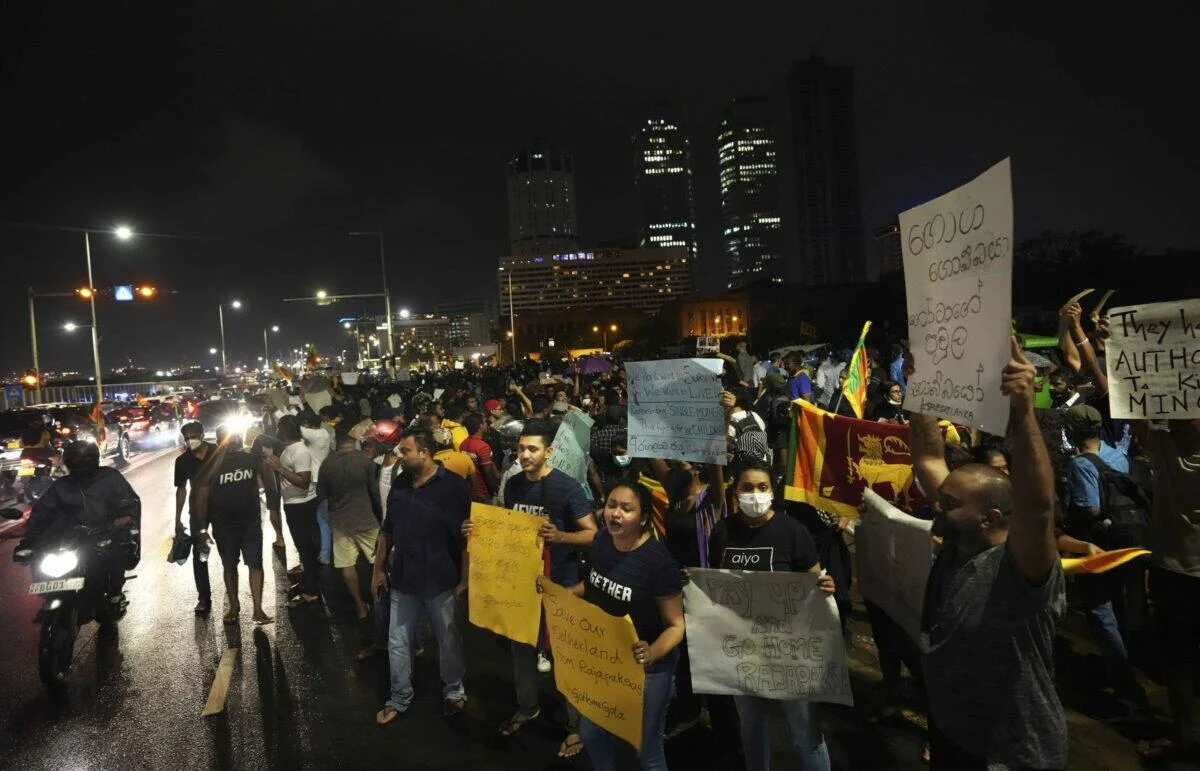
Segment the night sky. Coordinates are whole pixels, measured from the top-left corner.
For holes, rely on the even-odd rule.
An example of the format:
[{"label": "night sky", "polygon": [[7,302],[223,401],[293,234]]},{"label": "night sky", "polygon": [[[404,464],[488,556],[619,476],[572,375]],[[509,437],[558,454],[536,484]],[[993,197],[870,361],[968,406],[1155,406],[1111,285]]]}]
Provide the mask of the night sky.
[{"label": "night sky", "polygon": [[[855,67],[864,225],[868,233],[907,209],[965,181],[1007,155],[1013,158],[1017,239],[1048,229],[1105,228],[1148,250],[1200,248],[1198,119],[1200,95],[1193,37],[1200,15],[1194,2],[922,3],[873,2],[724,4],[711,16],[698,16],[693,2],[595,4],[499,2],[0,3],[0,99],[4,128],[0,221],[98,228],[127,223],[137,231],[187,237],[92,238],[97,286],[148,280],[179,292],[148,304],[99,307],[106,367],[129,361],[153,368],[213,360],[219,300],[239,298],[246,307],[225,314],[230,358],[252,360],[262,349],[262,328],[275,322],[285,329],[277,348],[315,341],[325,350],[350,346],[335,319],[381,306],[285,306],[282,297],[380,290],[376,242],[346,231],[385,229],[395,308],[432,309],[432,303],[493,295],[496,258],[508,249],[503,162],[537,135],[574,155],[581,236],[586,244],[634,238],[631,139],[641,102],[661,96],[682,103],[692,141],[702,264],[713,265],[720,255],[715,140],[720,110],[735,95],[770,95],[786,127],[784,81],[791,61],[812,54]],[[59,292],[85,284],[81,235],[0,226],[4,337],[0,371],[28,367],[26,287]],[[87,321],[85,304],[47,298],[38,305],[43,368],[91,369],[87,335],[60,331],[62,320]],[[794,188],[785,167],[783,214],[794,250]]]}]

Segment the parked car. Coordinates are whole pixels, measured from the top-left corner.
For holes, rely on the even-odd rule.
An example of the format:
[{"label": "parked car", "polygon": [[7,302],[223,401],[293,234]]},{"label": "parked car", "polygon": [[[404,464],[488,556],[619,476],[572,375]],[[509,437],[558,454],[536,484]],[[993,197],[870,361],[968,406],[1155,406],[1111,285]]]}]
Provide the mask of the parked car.
[{"label": "parked car", "polygon": [[117,455],[121,460],[126,461],[136,453],[159,448],[178,442],[179,423],[174,406],[166,404],[151,405],[131,405],[120,408],[106,415],[106,424],[111,430],[116,429]]},{"label": "parked car", "polygon": [[198,403],[196,413],[191,419],[200,421],[204,427],[204,439],[211,442],[216,440],[216,434],[218,427],[223,426],[236,433],[243,434],[253,425],[262,420],[251,414],[241,402],[227,399],[218,399]]}]

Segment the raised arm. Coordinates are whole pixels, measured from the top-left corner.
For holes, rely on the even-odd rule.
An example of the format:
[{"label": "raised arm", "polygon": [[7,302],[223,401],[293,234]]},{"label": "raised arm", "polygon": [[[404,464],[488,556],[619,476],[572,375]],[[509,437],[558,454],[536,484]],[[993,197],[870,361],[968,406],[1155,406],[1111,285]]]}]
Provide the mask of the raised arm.
[{"label": "raised arm", "polygon": [[935,417],[916,413],[909,413],[910,448],[913,468],[922,490],[927,498],[932,500],[950,472],[945,460],[944,440]]},{"label": "raised arm", "polygon": [[1068,306],[1064,306],[1060,311],[1058,335],[1058,346],[1062,353],[1066,364],[1072,372],[1078,373],[1081,368],[1081,361],[1079,352],[1072,338],[1071,323],[1067,313]]},{"label": "raised arm", "polygon": [[1054,475],[1048,452],[1035,417],[1033,384],[1035,369],[1025,358],[1015,337],[1012,341],[1012,359],[1002,373],[1001,392],[1010,397],[1010,424],[1012,459],[1010,469],[1013,492],[1013,510],[1009,517],[1008,547],[1019,570],[1032,585],[1039,586],[1045,582],[1058,558],[1054,529]]},{"label": "raised arm", "polygon": [[1070,333],[1067,338],[1073,339],[1079,356],[1082,361],[1083,371],[1090,376],[1097,389],[1098,395],[1105,395],[1108,391],[1108,382],[1106,374],[1101,368],[1090,340],[1083,331],[1080,318],[1081,308],[1077,302],[1067,308],[1067,317],[1070,322]]}]

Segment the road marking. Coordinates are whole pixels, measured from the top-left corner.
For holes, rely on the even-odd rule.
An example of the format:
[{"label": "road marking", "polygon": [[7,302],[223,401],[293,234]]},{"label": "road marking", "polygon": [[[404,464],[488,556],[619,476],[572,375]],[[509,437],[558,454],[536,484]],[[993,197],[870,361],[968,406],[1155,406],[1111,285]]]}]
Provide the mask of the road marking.
[{"label": "road marking", "polygon": [[173,541],[173,535],[166,538],[157,551],[158,555],[161,559],[165,559],[169,553],[171,549]]},{"label": "road marking", "polygon": [[224,711],[227,696],[236,659],[236,649],[227,648],[222,656],[206,703],[201,716],[215,715]]}]

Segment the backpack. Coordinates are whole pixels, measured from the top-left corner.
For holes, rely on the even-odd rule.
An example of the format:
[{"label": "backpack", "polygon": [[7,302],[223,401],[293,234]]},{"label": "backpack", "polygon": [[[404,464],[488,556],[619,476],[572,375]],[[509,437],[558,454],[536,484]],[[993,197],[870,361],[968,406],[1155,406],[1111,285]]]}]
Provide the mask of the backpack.
[{"label": "backpack", "polygon": [[1140,485],[1128,474],[1112,469],[1095,453],[1086,453],[1081,456],[1094,465],[1099,474],[1100,514],[1092,523],[1093,541],[1106,550],[1143,546],[1148,542],[1146,537],[1153,505],[1152,493]]},{"label": "backpack", "polygon": [[734,429],[734,439],[738,438],[748,431],[763,431],[755,417],[755,413],[751,410],[746,410],[744,417],[730,424]]}]

